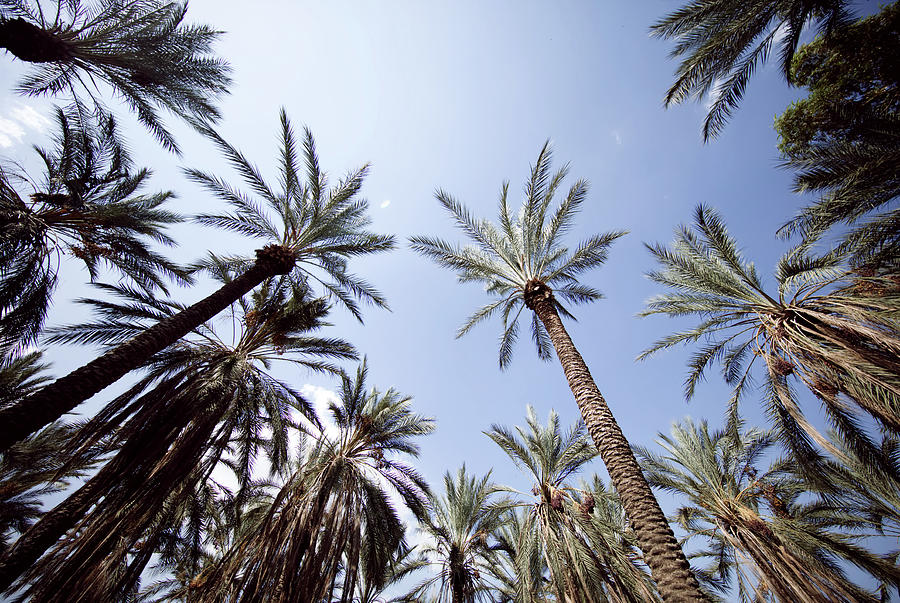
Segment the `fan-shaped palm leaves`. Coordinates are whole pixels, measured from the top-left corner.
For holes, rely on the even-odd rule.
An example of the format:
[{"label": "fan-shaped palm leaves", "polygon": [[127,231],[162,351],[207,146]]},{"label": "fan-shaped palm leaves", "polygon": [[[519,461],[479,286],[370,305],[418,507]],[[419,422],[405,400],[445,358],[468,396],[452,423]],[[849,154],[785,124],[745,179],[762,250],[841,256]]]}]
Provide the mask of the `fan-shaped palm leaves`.
[{"label": "fan-shaped palm leaves", "polygon": [[855,279],[842,268],[837,255],[809,258],[800,247],[780,259],[776,273],[778,292],[776,298],[766,293],[753,264],[743,258],[721,219],[714,211],[700,205],[695,213],[695,225],[679,229],[670,249],[657,245],[648,248],[663,268],[648,275],[671,290],[649,300],[643,315],[662,313],[672,316],[698,316],[700,321],[695,327],[664,337],[641,355],[641,359],[664,348],[707,340],[692,357],[685,389],[689,399],[708,366],[721,361],[726,381],[735,387],[729,413],[737,418],[737,404],[752,380],[751,368],[760,358],[765,367],[765,402],[767,412],[778,427],[781,436],[800,462],[812,466],[818,455],[808,438],[839,454],[805,417],[790,386],[797,379],[821,398],[829,420],[862,459],[880,465],[888,474],[894,471],[859,423],[861,412],[872,416],[886,429],[900,431],[900,328],[900,291],[879,286],[885,279]]},{"label": "fan-shaped palm leaves", "polygon": [[518,334],[518,319],[525,308],[532,310],[532,335],[541,358],[549,359],[554,348],[589,432],[607,468],[663,596],[672,599],[696,599],[702,596],[688,564],[621,431],[582,358],[565,329],[560,316],[572,317],[562,302],[585,303],[600,299],[600,292],[577,281],[579,275],[602,264],[606,260],[609,246],[624,232],[614,232],[591,236],[572,250],[563,245],[562,236],[570,229],[587,193],[587,183],[581,180],[572,185],[564,199],[551,211],[554,196],[568,173],[566,166],[552,175],[549,142],[544,145],[526,183],[524,204],[516,218],[511,213],[507,203],[508,183],[502,187],[499,210],[499,226],[473,216],[465,207],[442,190],[437,193],[438,200],[453,216],[474,245],[459,247],[437,238],[413,237],[411,247],[441,265],[458,273],[460,282],[480,282],[489,294],[498,298],[476,312],[458,332],[458,337],[481,321],[500,314],[505,325],[500,347],[500,365],[506,366]]},{"label": "fan-shaped palm leaves", "polygon": [[[418,447],[414,440],[433,431],[433,421],[411,411],[411,399],[392,389],[382,392],[366,389],[366,364],[362,364],[354,379],[344,375],[338,403],[331,404],[331,413],[338,432],[333,437],[323,432],[307,455],[300,459],[294,472],[276,496],[266,516],[253,531],[239,539],[218,565],[208,573],[198,591],[199,601],[309,601],[330,600],[339,589],[342,601],[352,601],[361,574],[371,585],[379,585],[404,537],[404,528],[388,493],[393,490],[417,517],[424,516],[428,488],[422,477],[398,455],[418,456]],[[342,568],[343,581],[336,583]]]},{"label": "fan-shaped palm leaves", "polygon": [[479,601],[493,601],[492,593],[498,588],[491,580],[492,566],[496,561],[496,554],[489,542],[490,536],[504,524],[505,509],[490,500],[496,490],[488,474],[480,478],[467,473],[463,465],[454,476],[448,471],[444,476],[444,497],[432,496],[430,515],[421,525],[421,532],[428,537],[420,549],[430,565],[438,565],[438,571],[415,587],[406,597],[412,600],[423,600],[429,593],[437,602],[472,603]]},{"label": "fan-shaped palm leaves", "polygon": [[183,21],[187,10],[187,2],[99,0],[42,2],[38,0],[3,0],[0,4],[0,45],[20,60],[36,65],[19,84],[18,91],[30,95],[69,93],[75,98],[85,93],[98,104],[95,96],[97,80],[107,83],[167,149],[178,152],[178,145],[157,114],[158,106],[190,121],[216,121],[220,115],[213,102],[228,90],[230,69],[225,61],[210,55],[211,46],[220,33],[204,25],[184,25]]},{"label": "fan-shaped palm leaves", "polygon": [[[62,256],[72,256],[84,262],[92,281],[98,277],[101,264],[112,268],[146,289],[165,288],[165,277],[177,276],[184,279],[184,272],[153,249],[151,243],[170,245],[174,242],[164,233],[165,226],[180,221],[180,217],[160,208],[172,193],[139,194],[151,174],[146,168],[135,171],[128,153],[118,137],[115,120],[107,115],[101,115],[97,123],[82,120],[58,108],[56,118],[58,130],[51,149],[34,148],[43,160],[46,172],[42,182],[33,182],[20,170],[0,171],[0,298],[0,346],[27,346],[34,342],[43,324],[55,285]],[[16,180],[34,188],[29,201],[24,200],[14,186]]]},{"label": "fan-shaped palm leaves", "polygon": [[665,105],[680,103],[690,98],[702,99],[712,90],[714,98],[703,125],[704,140],[716,137],[740,101],[750,78],[759,65],[765,62],[773,46],[778,45],[783,75],[790,81],[791,62],[803,29],[814,20],[819,30],[829,32],[847,23],[846,0],[693,0],[653,25],[651,31],[654,36],[676,40],[676,45],[670,56],[684,58],[676,73],[676,80],[665,96]]},{"label": "fan-shaped palm leaves", "polygon": [[[242,486],[249,483],[257,452],[263,448],[275,469],[287,461],[287,433],[297,411],[316,424],[315,412],[297,391],[265,372],[272,361],[282,360],[316,370],[337,372],[329,360],[356,357],[352,347],[343,341],[310,336],[308,332],[320,327],[327,309],[323,300],[308,300],[286,280],[266,282],[249,300],[241,298],[233,311],[241,326],[230,343],[209,327],[201,326],[192,340],[180,342],[151,359],[148,375],[104,408],[82,428],[69,449],[80,450],[109,435],[121,449],[90,481],[37,523],[0,562],[3,587],[32,564],[43,551],[74,526],[78,537],[61,541],[30,577],[34,595],[51,599],[54,593],[78,593],[99,577],[83,568],[99,567],[100,560],[135,545],[167,510],[205,483],[219,463],[227,459]],[[64,329],[57,338],[68,341],[114,341],[141,330],[146,322],[170,316],[180,309],[177,305],[139,292],[105,286],[125,297],[125,303],[92,302],[105,317],[97,323]]]},{"label": "fan-shaped palm leaves", "polygon": [[575,489],[566,481],[597,455],[580,421],[563,434],[557,413],[551,411],[546,428],[540,423],[529,405],[526,420],[528,428],[516,427],[515,432],[495,424],[487,434],[535,484],[532,491],[538,502],[529,502],[527,494],[519,493],[529,509],[519,534],[520,539],[516,546],[517,600],[527,601],[530,594],[543,585],[533,583],[535,551],[540,551],[550,570],[550,589],[559,601],[651,601],[659,599],[648,575],[636,564],[637,557],[626,537],[624,524],[619,516],[611,522],[595,511],[598,506],[597,497],[611,498],[600,484],[600,491]]},{"label": "fan-shaped palm leaves", "polygon": [[710,433],[706,424],[687,420],[674,426],[671,437],[660,434],[658,442],[667,452],[661,456],[643,448],[637,448],[650,481],[656,486],[689,497],[690,504],[677,510],[677,520],[691,537],[705,537],[711,547],[706,553],[714,562],[705,572],[710,585],[724,589],[731,586],[736,575],[738,595],[742,601],[758,601],[773,596],[782,601],[875,601],[874,595],[848,581],[837,561],[849,561],[883,579],[897,581],[900,576],[889,562],[855,545],[857,538],[832,529],[836,525],[859,527],[858,519],[836,510],[799,502],[798,497],[805,487],[792,476],[785,476],[783,462],[761,473],[756,467],[775,438],[772,434],[754,430],[736,435],[723,431]]},{"label": "fan-shaped palm leaves", "polygon": [[361,314],[353,298],[360,298],[380,306],[387,306],[382,296],[367,283],[347,271],[347,258],[388,250],[393,247],[393,237],[368,232],[367,202],[357,197],[367,168],[356,170],[329,190],[326,176],[320,169],[311,132],[305,131],[303,149],[307,183],[302,182],[294,134],[286,114],[281,112],[282,138],[280,180],[283,190],[275,193],[242,154],[209,129],[209,134],[261,198],[261,204],[214,176],[190,169],[188,175],[231,204],[235,211],[231,214],[201,216],[199,221],[265,240],[267,244],[256,251],[256,261],[243,257],[211,258],[203,266],[215,270],[223,264],[242,273],[208,297],[154,325],[84,366],[51,384],[19,404],[0,410],[0,421],[9,427],[0,435],[0,450],[60,416],[112,383],[226,308],[267,279],[280,275],[289,275],[299,288],[319,283],[361,320]]}]

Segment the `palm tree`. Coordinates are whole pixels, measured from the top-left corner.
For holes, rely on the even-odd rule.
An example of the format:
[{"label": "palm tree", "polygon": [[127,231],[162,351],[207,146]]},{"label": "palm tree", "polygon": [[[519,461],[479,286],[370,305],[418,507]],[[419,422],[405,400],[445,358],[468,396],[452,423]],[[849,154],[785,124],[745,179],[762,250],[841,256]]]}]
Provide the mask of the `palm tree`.
[{"label": "palm tree", "polygon": [[659,600],[649,576],[635,562],[636,556],[625,539],[624,526],[595,512],[598,507],[595,492],[609,497],[600,484],[599,488],[578,490],[566,481],[597,455],[580,421],[563,434],[557,413],[551,411],[546,427],[540,424],[531,406],[527,410],[527,428],[517,426],[514,432],[503,426],[493,425],[487,434],[534,483],[531,493],[536,499],[510,488],[503,488],[525,499],[515,505],[530,508],[521,531],[517,551],[518,599],[523,600],[539,586],[532,583],[533,550],[541,551],[549,569],[551,587],[558,601],[650,601]]},{"label": "palm tree", "polygon": [[873,595],[849,581],[837,564],[837,559],[849,561],[883,579],[898,581],[898,576],[889,562],[855,545],[857,537],[829,529],[835,522],[846,523],[841,518],[815,504],[806,505],[796,500],[806,486],[784,471],[784,462],[777,462],[765,472],[756,467],[775,440],[773,433],[748,430],[735,436],[725,430],[710,433],[705,421],[697,425],[688,419],[673,426],[671,437],[660,434],[658,442],[666,451],[663,456],[644,448],[636,448],[650,480],[656,486],[687,497],[690,504],[677,510],[677,521],[691,537],[705,537],[711,546],[708,552],[715,564],[706,571],[710,585],[726,590],[732,584],[732,571],[737,577],[738,594],[741,601],[758,601],[773,596],[782,601],[876,601]]},{"label": "palm tree", "polygon": [[[312,336],[310,332],[321,327],[328,308],[323,299],[311,299],[285,279],[265,282],[249,299],[240,299],[232,310],[234,323],[241,326],[230,341],[217,335],[211,327],[202,325],[191,340],[179,342],[151,359],[147,376],[107,405],[76,434],[66,450],[82,451],[107,438],[119,450],[95,476],[35,524],[0,561],[0,588],[5,588],[55,542],[56,546],[25,578],[34,596],[51,598],[53,593],[91,592],[92,581],[105,578],[89,569],[102,570],[102,559],[119,556],[142,540],[155,538],[152,526],[163,526],[168,509],[185,504],[210,478],[212,471],[224,461],[234,469],[242,488],[251,482],[253,462],[263,449],[275,469],[284,467],[288,457],[288,431],[295,423],[295,412],[317,424],[316,412],[299,393],[267,372],[271,363],[281,360],[303,368],[334,374],[339,370],[330,361],[357,357],[351,345],[339,340]],[[96,323],[61,329],[54,341],[108,341],[141,330],[145,322],[170,316],[180,309],[177,304],[134,290],[103,286],[125,298],[121,305],[105,301],[93,302],[104,316]],[[77,538],[58,540],[70,529],[78,532]],[[139,571],[123,575],[137,578]]]},{"label": "palm tree", "polygon": [[[759,358],[765,366],[766,412],[778,426],[780,435],[799,462],[810,469],[808,478],[814,480],[820,456],[808,438],[840,457],[840,452],[813,427],[802,412],[791,386],[796,380],[806,385],[823,403],[829,420],[862,460],[879,465],[888,475],[897,473],[859,423],[861,413],[873,416],[885,430],[900,431],[900,336],[896,325],[900,299],[896,292],[875,287],[884,279],[861,279],[846,271],[835,254],[812,259],[801,246],[781,257],[776,270],[778,296],[767,294],[753,264],[744,259],[717,212],[703,206],[697,207],[693,227],[681,226],[670,249],[657,245],[648,247],[663,269],[649,274],[650,278],[671,290],[649,300],[642,315],[697,316],[701,321],[693,327],[665,337],[641,354],[640,359],[666,348],[706,340],[689,362],[690,372],[685,385],[687,399],[692,396],[707,367],[721,361],[726,382],[734,386],[729,412],[735,426],[738,403],[752,380],[751,370]],[[872,285],[869,291],[859,285]]]},{"label": "palm tree", "polygon": [[[307,455],[299,459],[295,470],[278,493],[260,525],[239,540],[198,586],[198,601],[331,601],[338,589],[341,603],[351,602],[361,577],[369,584],[379,585],[404,537],[404,527],[388,494],[393,490],[416,517],[425,516],[428,488],[425,481],[400,455],[416,457],[419,451],[415,439],[433,432],[433,420],[411,412],[411,399],[392,389],[382,392],[366,388],[367,367],[363,361],[353,379],[344,374],[338,402],[329,407],[338,433],[333,437],[323,432]],[[338,582],[342,565],[343,580]]]},{"label": "palm tree", "polygon": [[[42,182],[32,182],[21,169],[0,170],[0,277],[0,345],[9,348],[28,346],[34,342],[42,327],[57,280],[59,265],[63,256],[75,257],[84,263],[92,281],[98,278],[100,265],[108,266],[148,290],[165,289],[166,277],[186,278],[185,272],[153,250],[151,243],[172,245],[173,241],[164,232],[165,226],[182,220],[178,215],[162,209],[162,204],[172,197],[172,193],[141,194],[140,190],[151,176],[147,168],[135,170],[129,154],[119,138],[115,119],[105,114],[95,123],[80,120],[70,112],[56,108],[57,129],[51,149],[34,148],[44,162],[45,172]],[[34,191],[26,202],[13,185],[17,181],[31,186]]]},{"label": "palm tree", "polygon": [[164,2],[160,0],[145,0],[124,3],[116,0],[99,0],[84,3],[56,0],[54,8],[44,7],[40,0],[4,0],[0,5],[0,45],[18,59],[36,65],[19,84],[18,91],[28,95],[70,93],[76,100],[82,92],[101,107],[95,96],[97,80],[106,83],[136,114],[140,122],[169,150],[179,153],[177,143],[159,117],[158,108],[162,107],[188,121],[216,121],[220,115],[213,101],[228,91],[230,67],[224,60],[210,55],[212,44],[221,33],[205,25],[183,24],[188,2]]},{"label": "palm tree", "polygon": [[690,98],[701,100],[712,90],[714,98],[704,122],[703,137],[706,142],[719,133],[740,101],[750,78],[759,65],[765,62],[774,45],[778,45],[782,74],[791,82],[791,63],[803,30],[812,21],[819,32],[829,33],[847,24],[849,20],[845,0],[692,0],[687,4],[651,26],[651,35],[677,41],[671,56],[684,58],[676,73],[676,80],[666,93],[664,105],[678,104]]},{"label": "palm tree", "polygon": [[453,476],[449,471],[444,476],[445,493],[443,499],[432,495],[430,516],[421,523],[421,531],[427,537],[421,552],[431,565],[439,565],[439,571],[416,586],[406,595],[406,599],[418,601],[436,590],[437,601],[450,601],[454,603],[473,603],[477,601],[493,601],[492,592],[499,588],[488,579],[492,574],[492,566],[497,562],[495,550],[489,543],[489,537],[505,523],[505,507],[492,503],[491,498],[497,489],[490,481],[490,473],[480,478],[467,474],[464,464]]},{"label": "palm tree", "polygon": [[525,307],[532,310],[532,333],[540,358],[549,360],[555,349],[589,432],[607,468],[663,597],[669,600],[695,600],[702,597],[696,582],[660,507],[644,478],[627,441],[593,380],[589,370],[567,333],[560,316],[572,317],[562,302],[577,304],[594,301],[602,297],[598,291],[578,283],[576,276],[605,262],[609,246],[624,232],[612,232],[590,237],[572,251],[562,245],[561,237],[570,227],[587,193],[588,185],[583,179],[576,182],[554,212],[549,211],[554,195],[569,171],[566,166],[551,176],[551,154],[549,141],[543,146],[526,185],[526,197],[517,218],[512,216],[507,203],[508,183],[503,186],[500,198],[499,229],[488,221],[475,219],[465,207],[443,191],[437,192],[437,199],[455,218],[459,226],[477,245],[460,248],[437,238],[417,237],[411,239],[413,248],[445,267],[458,272],[460,282],[482,282],[488,293],[499,298],[477,311],[457,333],[462,336],[476,324],[498,313],[503,316],[504,330],[500,347],[500,367],[507,366],[518,332],[518,318]]},{"label": "palm tree", "polygon": [[256,261],[244,257],[212,258],[202,265],[211,270],[223,262],[242,273],[201,301],[137,334],[89,363],[49,385],[20,403],[0,410],[0,421],[7,427],[0,436],[0,451],[69,411],[228,307],[267,279],[286,274],[293,280],[319,283],[362,321],[355,297],[386,308],[384,298],[370,285],[347,271],[347,258],[389,250],[394,245],[394,237],[368,232],[367,201],[356,198],[367,169],[363,167],[351,173],[329,190],[325,174],[320,170],[312,134],[306,129],[303,142],[304,161],[308,179],[304,185],[301,180],[295,137],[287,116],[282,109],[280,182],[284,190],[275,193],[262,178],[257,170],[243,155],[211,130],[206,131],[262,200],[258,202],[216,177],[192,169],[187,174],[234,207],[234,213],[198,217],[202,223],[232,230],[269,242],[256,251]]}]

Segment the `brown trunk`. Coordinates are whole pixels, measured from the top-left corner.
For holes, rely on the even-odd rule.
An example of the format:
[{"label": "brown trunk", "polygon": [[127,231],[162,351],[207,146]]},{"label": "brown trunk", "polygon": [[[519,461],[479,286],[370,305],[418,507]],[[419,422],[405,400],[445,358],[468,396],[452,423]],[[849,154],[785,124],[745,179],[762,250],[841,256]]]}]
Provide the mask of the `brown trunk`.
[{"label": "brown trunk", "polygon": [[152,356],[170,345],[229,306],[269,277],[287,273],[294,264],[294,256],[287,248],[271,245],[257,251],[257,260],[250,269],[209,296],[168,319],[164,320],[85,365],[75,370],[15,404],[0,410],[0,424],[3,428],[0,438],[0,452],[4,452],[14,443],[37,431],[57,419],[143,363]]},{"label": "brown trunk", "polygon": [[72,53],[68,43],[52,32],[43,29],[20,18],[10,20],[0,19],[0,48],[5,48],[20,60],[38,63],[67,61],[71,59]]},{"label": "brown trunk", "polygon": [[668,602],[706,600],[667,521],[632,452],[631,448],[594,381],[587,366],[571,340],[555,308],[552,291],[541,281],[530,281],[526,287],[524,296],[526,305],[535,312],[548,332],[588,430],[610,475],[611,481],[620,498],[627,517],[636,534],[638,542],[663,599]]}]

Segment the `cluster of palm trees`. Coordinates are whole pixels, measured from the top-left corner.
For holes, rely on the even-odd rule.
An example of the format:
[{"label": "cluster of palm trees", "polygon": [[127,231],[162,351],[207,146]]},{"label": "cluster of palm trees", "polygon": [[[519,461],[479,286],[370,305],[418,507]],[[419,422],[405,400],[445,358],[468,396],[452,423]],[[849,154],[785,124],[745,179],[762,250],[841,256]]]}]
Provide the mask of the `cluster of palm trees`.
[{"label": "cluster of palm trees", "polygon": [[[644,314],[698,317],[698,324],[652,344],[642,358],[674,345],[697,345],[685,386],[688,398],[713,363],[733,389],[723,430],[685,420],[659,439],[663,454],[629,444],[566,328],[573,307],[602,297],[578,278],[603,264],[622,230],[596,234],[573,246],[564,240],[589,192],[582,179],[566,187],[567,167],[553,171],[549,141],[538,153],[517,211],[502,186],[496,223],[478,217],[444,190],[435,196],[469,240],[463,245],[429,236],[412,237],[411,248],[485,290],[492,299],[459,328],[458,337],[491,316],[502,319],[499,368],[508,366],[524,312],[540,359],[558,359],[582,419],[564,432],[554,411],[544,426],[529,407],[525,427],[492,426],[486,433],[534,486],[524,493],[461,469],[444,475],[444,494],[434,493],[412,463],[436,421],[416,413],[409,396],[368,386],[365,360],[349,375],[342,363],[360,360],[352,343],[322,334],[332,304],[340,304],[362,322],[364,305],[388,307],[376,287],[350,271],[350,258],[392,250],[395,237],[372,232],[361,190],[367,165],[329,183],[308,129],[299,136],[281,111],[277,183],[267,181],[249,158],[217,133],[215,100],[229,88],[229,66],[211,52],[219,31],[183,23],[188,4],[142,1],[52,2],[13,0],[0,2],[0,48],[35,67],[18,86],[25,94],[51,94],[63,99],[51,148],[37,148],[45,172],[39,177],[15,165],[0,170],[0,592],[36,601],[386,601],[690,601],[733,596],[749,601],[873,601],[900,594],[897,554],[873,552],[873,538],[900,535],[900,287],[893,255],[896,179],[883,181],[876,204],[849,177],[825,179],[823,198],[783,229],[803,238],[776,266],[776,290],[768,291],[715,210],[702,205],[669,245],[647,246],[660,267],[648,276],[667,290],[648,301]],[[844,2],[696,0],[653,26],[654,33],[677,40],[675,56],[687,55],[667,103],[720,89],[703,130],[714,137],[737,104],[752,72],[777,42],[788,82],[802,29],[817,22],[824,37],[841,35],[850,22]],[[222,211],[191,217],[201,226],[228,230],[258,243],[254,255],[210,255],[185,267],[166,258],[167,226],[189,219],[164,207],[172,192],[144,193],[151,171],[135,166],[105,98],[112,90],[166,149],[179,152],[157,109],[186,120],[213,144],[244,181],[239,187],[212,173],[187,168],[183,173],[222,203]],[[97,315],[91,322],[44,329],[64,256],[85,263],[99,297],[80,300]],[[278,362],[339,376],[342,385],[325,418],[271,368]],[[50,380],[37,344],[102,344],[105,353],[61,378]],[[125,376],[127,385],[90,418],[73,424],[62,417]],[[764,429],[745,427],[738,403],[759,393],[772,425]],[[170,296],[170,284],[191,285],[201,278],[216,291],[189,306]],[[842,222],[855,225],[832,250],[815,247],[825,231]],[[678,494],[686,504],[668,518],[654,495],[653,487]],[[804,406],[813,395],[821,401],[830,430],[817,429]],[[878,593],[858,585],[846,572],[849,563],[878,582]],[[598,456],[609,474],[609,485],[595,474],[573,481]],[[402,514],[418,521],[417,546],[411,545]],[[803,156],[801,182],[817,170],[812,154]],[[62,500],[50,510],[40,508],[51,493]]]}]

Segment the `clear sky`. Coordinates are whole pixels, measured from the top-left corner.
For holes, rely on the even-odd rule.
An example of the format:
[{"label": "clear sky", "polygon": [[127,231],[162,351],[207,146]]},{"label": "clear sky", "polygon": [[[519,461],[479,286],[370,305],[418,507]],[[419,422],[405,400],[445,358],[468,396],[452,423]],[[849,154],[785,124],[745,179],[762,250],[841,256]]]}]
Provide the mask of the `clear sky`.
[{"label": "clear sky", "polygon": [[[440,186],[482,217],[494,218],[501,182],[510,180],[511,200],[520,201],[522,185],[545,139],[552,139],[556,166],[570,162],[571,177],[590,180],[591,191],[569,239],[573,244],[595,232],[626,228],[631,233],[614,244],[607,265],[583,279],[606,294],[606,300],[578,308],[570,332],[630,442],[645,444],[686,414],[720,425],[728,390],[714,373],[689,406],[682,399],[687,351],[671,351],[638,364],[634,359],[644,347],[680,326],[668,318],[635,318],[646,299],[660,290],[643,275],[654,267],[643,242],[669,242],[672,231],[700,201],[718,208],[746,253],[766,276],[788,244],[775,238],[774,231],[795,213],[802,200],[790,192],[790,174],[779,169],[773,120],[800,93],[787,87],[773,64],[753,77],[740,109],[717,140],[704,146],[699,133],[705,109],[702,102],[664,110],[661,100],[677,65],[667,57],[671,44],[648,37],[648,26],[683,2],[494,1],[311,1],[246,3],[192,0],[187,20],[206,23],[227,32],[216,49],[233,64],[235,84],[224,102],[220,134],[242,150],[274,181],[279,107],[285,107],[295,126],[308,125],[316,137],[321,165],[335,178],[368,161],[373,167],[362,192],[370,201],[375,230],[397,235],[400,249],[350,264],[386,294],[393,312],[368,308],[364,327],[336,309],[329,334],[349,338],[370,361],[370,384],[414,395],[418,412],[437,418],[437,432],[422,441],[421,470],[433,485],[463,462],[478,474],[493,469],[496,480],[528,490],[511,462],[482,432],[493,424],[523,424],[527,403],[543,418],[555,407],[566,426],[577,418],[577,410],[558,363],[541,363],[524,333],[510,369],[500,373],[497,358],[500,322],[486,323],[458,341],[454,330],[487,298],[478,286],[457,285],[455,276],[409,251],[405,239],[418,233],[462,240],[432,194]],[[181,165],[213,171],[238,183],[209,142],[173,119],[169,119],[185,152],[182,160],[164,152],[145,131],[129,122],[128,134],[136,163],[153,167],[155,187],[177,191],[176,209],[187,214],[210,210],[213,200],[179,174]],[[7,54],[0,59],[0,153],[29,163],[29,144],[43,140],[40,129],[28,125],[28,108],[47,114],[47,104],[10,94],[17,67]],[[252,245],[193,225],[176,230],[182,246],[173,254],[186,263],[210,249],[223,254]],[[86,275],[67,268],[51,321],[69,323],[77,316],[64,301],[85,292],[72,284]],[[60,373],[84,362],[88,352],[71,348],[51,354]],[[299,387],[334,388],[335,381],[304,373],[281,373]],[[747,398],[744,408],[750,423],[762,421],[755,398]],[[176,292],[185,302],[199,299],[205,292],[195,289]],[[864,3],[859,10],[871,13],[876,3]],[[606,476],[599,459],[591,468]]]}]

